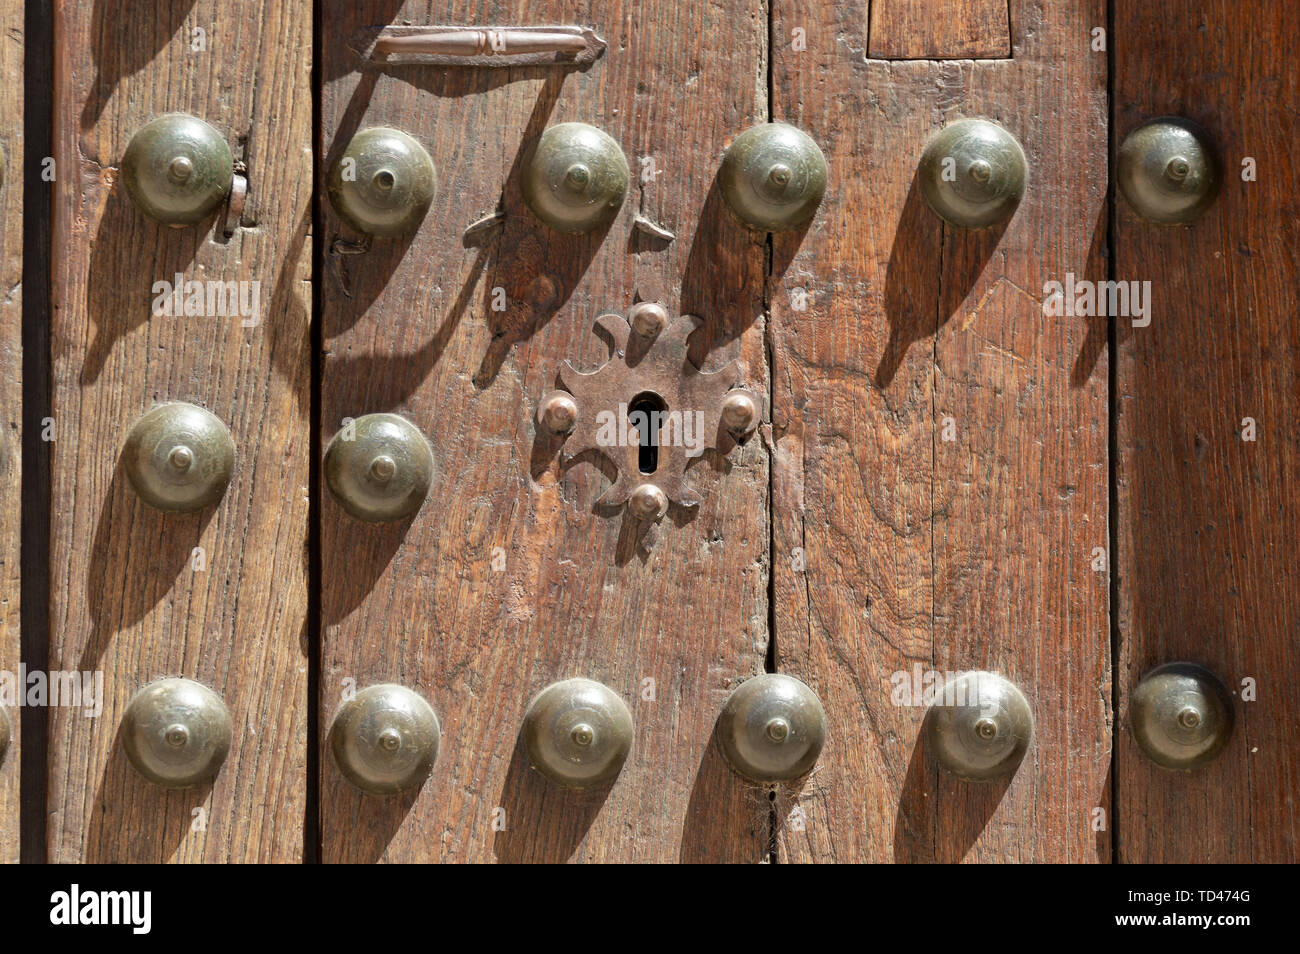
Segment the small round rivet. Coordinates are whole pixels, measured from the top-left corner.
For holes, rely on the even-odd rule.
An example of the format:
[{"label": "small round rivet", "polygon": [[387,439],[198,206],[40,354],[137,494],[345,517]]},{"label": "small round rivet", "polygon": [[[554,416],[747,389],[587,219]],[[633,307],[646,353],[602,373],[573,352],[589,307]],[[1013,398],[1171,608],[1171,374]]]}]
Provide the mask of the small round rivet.
[{"label": "small round rivet", "polygon": [[918,175],[924,197],[934,212],[954,226],[976,229],[1002,224],[1012,216],[1023,194],[1027,172],[1026,157],[1016,137],[997,123],[981,119],[962,119],[946,125],[931,137],[923,151]]},{"label": "small round rivet", "polygon": [[434,463],[431,449],[423,434],[406,419],[394,414],[377,413],[362,416],[338,432],[330,442],[325,455],[325,474],[331,492],[346,512],[355,518],[371,522],[388,522],[402,519],[417,512],[426,498],[432,481]]},{"label": "small round rivet", "polygon": [[725,153],[719,174],[719,185],[727,205],[742,223],[756,230],[776,232],[798,228],[813,217],[824,195],[827,181],[827,165],[824,155],[814,140],[799,128],[783,123],[768,123],[750,127],[737,136]]},{"label": "small round rivet", "polygon": [[200,510],[219,501],[224,494],[233,470],[235,451],[230,432],[222,421],[201,407],[181,402],[168,402],[154,407],[136,422],[129,433],[122,453],[123,467],[133,487],[144,502],[164,512],[183,512]]},{"label": "small round rivet", "polygon": [[388,795],[418,787],[429,777],[438,754],[440,743],[440,724],[428,702],[414,691],[398,684],[379,684],[362,689],[340,706],[335,715],[330,730],[330,745],[335,762],[341,773],[351,784],[369,794]]},{"label": "small round rivet", "polygon": [[957,777],[976,782],[990,781],[1014,772],[1024,757],[1033,734],[1033,718],[1027,699],[1015,685],[996,673],[978,671],[964,673],[944,685],[927,715],[925,724],[929,745],[941,767]]},{"label": "small round rivet", "polygon": [[1189,770],[1211,762],[1223,749],[1231,736],[1234,719],[1232,700],[1228,690],[1214,674],[1200,666],[1183,661],[1159,666],[1142,678],[1131,694],[1128,719],[1135,741],[1146,756],[1161,767],[1178,770]]},{"label": "small round rivet", "polygon": [[538,408],[536,417],[538,425],[554,434],[565,434],[572,430],[576,423],[578,411],[575,399],[568,392],[556,391],[545,395]]},{"label": "small round rivet", "polygon": [[557,231],[565,233],[590,232],[608,224],[621,208],[629,185],[630,175],[626,159],[617,142],[605,132],[587,124],[571,122],[548,127],[539,138],[526,159],[520,184],[523,198],[538,219]]},{"label": "small round rivet", "polygon": [[357,133],[331,167],[328,179],[328,190],[332,204],[341,217],[360,232],[380,237],[390,237],[409,233],[417,227],[426,214],[437,193],[437,171],[426,149],[406,132],[388,127],[371,127]]},{"label": "small round rivet", "polygon": [[628,319],[633,331],[644,338],[654,338],[667,327],[669,320],[667,309],[661,304],[657,302],[638,302],[629,311]]},{"label": "small round rivet", "polygon": [[789,675],[769,673],[753,677],[740,684],[729,696],[719,717],[716,733],[723,756],[737,773],[753,782],[766,783],[792,780],[807,774],[816,762],[826,739],[826,715],[818,697],[806,684]]},{"label": "small round rivet", "polygon": [[150,682],[134,695],[125,709],[119,732],[125,752],[136,771],[146,779],[167,788],[186,788],[209,780],[217,774],[227,755],[232,741],[232,729],[229,711],[220,696],[210,688],[192,680],[172,677]]},{"label": "small round rivet", "polygon": [[607,686],[589,679],[573,678],[549,685],[530,702],[523,721],[523,738],[531,765],[556,783],[573,788],[583,788],[608,782],[618,775],[631,747],[633,730],[631,714],[623,700]]},{"label": "small round rivet", "polygon": [[1143,219],[1158,225],[1175,225],[1189,223],[1204,213],[1213,202],[1221,187],[1221,172],[1218,158],[1209,136],[1202,128],[1187,120],[1175,117],[1163,117],[1149,121],[1129,133],[1118,150],[1117,182],[1130,207]]},{"label": "small round rivet", "polygon": [[633,488],[628,499],[628,506],[631,512],[637,519],[645,521],[657,521],[666,514],[668,506],[668,500],[664,491],[656,485],[649,483],[642,483]]},{"label": "small round rivet", "polygon": [[722,420],[728,430],[735,434],[743,434],[753,429],[758,422],[758,409],[755,401],[749,393],[742,391],[733,391],[724,397],[722,408]]},{"label": "small round rivet", "polygon": [[183,113],[169,113],[150,120],[133,135],[122,158],[121,177],[127,192],[139,209],[150,218],[169,226],[180,227],[195,224],[207,218],[227,196],[232,184],[234,168],[233,157],[227,142],[217,130],[199,118]]}]

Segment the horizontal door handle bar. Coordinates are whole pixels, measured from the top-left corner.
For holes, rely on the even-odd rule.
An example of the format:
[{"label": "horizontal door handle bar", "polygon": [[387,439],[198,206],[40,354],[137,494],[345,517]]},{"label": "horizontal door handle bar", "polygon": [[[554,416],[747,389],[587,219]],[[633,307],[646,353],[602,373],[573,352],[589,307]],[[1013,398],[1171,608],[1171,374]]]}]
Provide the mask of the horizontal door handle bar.
[{"label": "horizontal door handle bar", "polygon": [[570,26],[527,27],[387,26],[364,31],[355,38],[352,46],[364,60],[376,65],[448,65],[502,67],[524,65],[587,65],[602,56],[607,43],[590,28]]}]

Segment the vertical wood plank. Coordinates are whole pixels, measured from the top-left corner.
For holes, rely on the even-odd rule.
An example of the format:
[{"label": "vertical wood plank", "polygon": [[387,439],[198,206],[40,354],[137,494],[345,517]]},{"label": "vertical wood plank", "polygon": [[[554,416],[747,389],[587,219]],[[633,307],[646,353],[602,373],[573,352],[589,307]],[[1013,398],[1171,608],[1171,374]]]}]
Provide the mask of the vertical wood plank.
[{"label": "vertical wood plank", "polygon": [[[1294,11],[1279,3],[1214,1],[1193,6],[1122,1],[1115,4],[1115,122],[1117,141],[1145,120],[1162,115],[1186,116],[1209,130],[1224,159],[1223,193],[1203,217],[1188,227],[1158,228],[1143,222],[1119,199],[1115,243],[1116,278],[1151,282],[1151,324],[1140,328],[1120,320],[1115,405],[1117,440],[1121,739],[1118,743],[1118,860],[1129,862],[1294,862],[1300,859],[1300,765],[1295,734],[1300,721],[1300,572],[1294,556],[1300,545],[1300,302],[1297,298],[1300,190],[1294,127],[1300,104],[1300,77],[1290,65],[1296,36]],[[1197,662],[1216,672],[1236,697],[1236,730],[1218,760],[1189,774],[1164,771],[1142,757],[1128,730],[1128,694],[1147,670],[1175,659]],[[1255,162],[1257,181],[1242,181],[1243,159]],[[1254,680],[1258,701],[1242,701],[1246,679]],[[1247,417],[1256,421],[1256,441],[1243,440]]]},{"label": "vertical wood plank", "polygon": [[[1105,21],[1099,0],[1012,6],[1013,63],[864,62],[859,11],[777,0],[774,30],[773,115],[804,127],[823,146],[832,169],[827,201],[806,236],[777,238],[771,294],[774,348],[774,570],[777,666],[812,684],[828,709],[830,738],[818,768],[800,790],[779,793],[780,857],[793,861],[1108,861],[1109,834],[1092,830],[1092,808],[1108,806],[1109,692],[1107,578],[1090,568],[1094,548],[1107,546],[1106,324],[1044,316],[1044,283],[1066,274],[1104,278],[1106,126],[1105,60],[1089,51],[1090,28]],[[940,774],[919,739],[926,709],[900,690],[917,673],[997,670],[1024,689],[1036,714],[1036,740],[1010,784],[969,785]],[[1029,160],[1029,186],[1016,216],[1004,228],[972,233],[942,224],[925,204],[914,176],[925,140],[946,123],[963,117],[990,117],[1017,134]],[[790,46],[795,27],[806,30],[807,51]],[[944,440],[945,418],[952,418],[954,440]]]},{"label": "vertical wood plank", "polygon": [[[0,290],[0,429],[0,521],[0,675],[7,680],[6,698],[0,698],[9,729],[7,751],[0,763],[0,864],[19,861],[19,787],[21,696],[18,678],[20,655],[20,573],[22,369],[23,126],[24,4],[18,0],[0,2],[0,126],[0,149],[4,152],[0,187]],[[0,747],[7,741],[0,736]]]},{"label": "vertical wood plank", "polygon": [[[50,668],[104,673],[103,713],[92,719],[79,709],[54,708],[50,715],[48,852],[52,861],[294,861],[302,858],[306,748],[306,553],[309,417],[311,118],[311,2],[76,2],[56,2],[54,255],[52,265],[55,442],[52,463]],[[118,164],[132,133],[150,118],[171,111],[190,112],[213,124],[247,163],[250,191],[241,229],[224,242],[212,223],[176,231],[152,224],[131,204],[118,177]],[[227,701],[235,729],[229,758],[210,787],[167,793],[134,774],[116,737],[123,706],[140,685],[171,674],[211,684]],[[162,515],[136,498],[117,460],[130,425],[154,403],[184,400],[207,407],[230,426],[238,452],[234,476],[221,504],[199,515]],[[254,281],[260,297],[260,322],[251,327],[228,317],[150,317],[155,284],[181,273],[187,280]],[[206,570],[193,570],[192,548],[206,551]]]},{"label": "vertical wood plank", "polygon": [[[696,515],[668,514],[652,547],[639,547],[632,526],[593,505],[612,475],[589,458],[560,469],[554,444],[536,434],[532,415],[565,358],[590,371],[607,357],[591,323],[604,311],[622,312],[639,296],[706,319],[694,351],[709,369],[739,356],[752,382],[764,387],[762,240],[730,221],[711,182],[726,142],[764,113],[761,56],[767,29],[765,9],[736,0],[694,5],[668,0],[566,3],[454,1],[331,5],[325,10],[322,154],[331,159],[358,129],[382,124],[402,128],[424,143],[438,167],[441,191],[418,233],[407,240],[377,241],[367,254],[335,256],[323,278],[322,439],[328,442],[347,417],[386,410],[405,414],[429,436],[437,462],[433,489],[422,511],[403,524],[370,526],[351,520],[327,494],[322,504],[322,831],[325,861],[756,861],[765,857],[768,803],[727,772],[709,738],[720,705],[737,679],[762,671],[767,643],[767,455],[759,439],[691,471],[704,501]],[[405,66],[360,73],[346,43],[358,28],[392,22],[475,26],[568,24],[592,27],[609,43],[604,56],[584,72],[544,68],[478,69]],[[442,723],[442,749],[430,780],[417,793],[390,798],[364,797],[342,780],[328,751],[328,728],[347,681],[404,683],[429,699]],[[532,218],[519,197],[521,153],[547,125],[566,121],[596,124],[620,142],[636,177],[651,156],[659,173],[638,184],[607,233],[577,238],[552,233]],[[591,795],[563,793],[530,769],[517,739],[526,704],[546,684],[574,675],[601,680],[628,701],[636,726],[632,752],[612,790]],[[638,211],[677,235],[671,243],[646,241],[631,229]],[[505,222],[483,241],[462,239],[467,225],[499,208]],[[348,237],[321,190],[325,248]],[[490,308],[495,288],[505,290],[506,311]]]}]

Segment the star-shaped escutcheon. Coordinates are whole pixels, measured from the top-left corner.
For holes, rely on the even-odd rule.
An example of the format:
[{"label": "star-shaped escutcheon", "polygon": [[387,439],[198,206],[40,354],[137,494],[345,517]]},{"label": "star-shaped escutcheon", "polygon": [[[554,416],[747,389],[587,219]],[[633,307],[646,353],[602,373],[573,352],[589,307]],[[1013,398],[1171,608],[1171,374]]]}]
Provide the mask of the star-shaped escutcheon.
[{"label": "star-shaped escutcheon", "polygon": [[563,438],[562,455],[566,460],[594,450],[611,460],[619,476],[596,502],[605,507],[625,508],[636,520],[652,523],[661,520],[671,506],[696,507],[701,499],[687,481],[686,472],[691,460],[711,448],[725,454],[756,429],[761,419],[759,394],[740,385],[743,370],[736,359],[714,372],[700,371],[688,358],[688,338],[703,321],[686,314],[669,323],[667,310],[656,302],[639,302],[625,315],[605,314],[597,318],[594,325],[605,332],[611,351],[608,361],[594,372],[581,372],[565,360],[558,376],[560,388],[544,395],[537,411],[538,426]]}]

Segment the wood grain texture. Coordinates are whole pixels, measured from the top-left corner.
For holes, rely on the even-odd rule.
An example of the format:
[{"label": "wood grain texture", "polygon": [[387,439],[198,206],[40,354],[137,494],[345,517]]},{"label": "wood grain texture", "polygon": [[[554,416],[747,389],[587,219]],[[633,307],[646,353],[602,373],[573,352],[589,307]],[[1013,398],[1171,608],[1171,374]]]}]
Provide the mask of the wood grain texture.
[{"label": "wood grain texture", "polygon": [[[805,128],[824,148],[831,168],[827,199],[806,236],[777,237],[772,278],[775,638],[778,668],[808,681],[827,705],[830,738],[817,768],[800,790],[783,791],[777,803],[780,858],[792,861],[1106,861],[1110,833],[1092,831],[1092,809],[1108,806],[1110,666],[1106,575],[1091,571],[1092,550],[1107,547],[1106,324],[1043,315],[1044,283],[1066,274],[1104,278],[1106,138],[1105,62],[1088,51],[1089,28],[1105,19],[1098,0],[1012,6],[1013,63],[863,61],[860,9],[775,5],[773,115]],[[1025,690],[1036,716],[1036,739],[1011,784],[969,785],[940,774],[918,739],[925,708],[895,704],[893,675],[921,671],[997,670]],[[927,208],[913,175],[926,139],[950,120],[981,116],[999,121],[1021,139],[1029,162],[1028,194],[1005,228],[972,233],[944,225]],[[799,54],[784,40],[798,24],[816,41]],[[943,440],[944,418],[952,418],[954,441]],[[809,295],[806,309],[795,310],[798,290]]]},{"label": "wood grain texture", "polygon": [[[1156,228],[1138,219],[1121,199],[1116,215],[1115,277],[1152,282],[1151,325],[1135,328],[1120,320],[1116,380],[1120,655],[1117,676],[1122,691],[1117,800],[1118,860],[1133,862],[1294,862],[1300,859],[1300,751],[1295,728],[1300,724],[1300,570],[1294,555],[1300,546],[1300,303],[1296,290],[1300,275],[1300,178],[1294,129],[1300,109],[1300,76],[1291,65],[1297,36],[1293,9],[1269,2],[1143,3],[1122,0],[1115,5],[1115,121],[1117,141],[1149,117],[1174,114],[1195,120],[1210,132],[1224,157],[1225,183],[1217,203],[1191,227]],[[1198,662],[1216,672],[1236,695],[1247,678],[1256,680],[1258,702],[1236,701],[1236,732],[1219,760],[1192,773],[1164,772],[1141,757],[1127,728],[1128,693],[1149,668],[1175,659]],[[1259,179],[1248,183],[1241,178],[1243,157],[1254,157]],[[1242,440],[1246,417],[1257,422],[1257,441]]]},{"label": "wood grain texture", "polygon": [[1008,0],[869,0],[869,18],[868,57],[875,59],[984,59],[1010,57],[1012,46]]},{"label": "wood grain texture", "polygon": [[[24,6],[19,0],[0,1],[0,135],[0,148],[3,152],[3,180],[0,184],[0,211],[4,225],[0,230],[0,384],[0,673],[10,674],[16,691],[20,652],[20,531],[21,515],[22,326],[23,118]],[[10,731],[7,752],[0,764],[0,864],[19,861],[19,777],[21,706],[6,705]]]},{"label": "wood grain texture", "polygon": [[[322,439],[329,440],[345,417],[386,410],[405,414],[429,436],[438,462],[433,491],[421,512],[399,525],[366,526],[352,521],[328,495],[322,504],[322,833],[325,861],[760,861],[766,856],[767,797],[727,772],[710,737],[721,704],[738,679],[763,671],[767,640],[768,456],[757,438],[722,460],[706,455],[691,472],[704,500],[697,514],[669,512],[652,547],[639,545],[633,524],[596,512],[594,502],[613,475],[590,456],[561,470],[554,441],[535,433],[532,413],[565,358],[590,371],[607,357],[591,326],[601,312],[626,310],[637,294],[706,319],[692,350],[708,369],[738,356],[753,382],[764,389],[763,236],[747,233],[729,218],[711,181],[726,143],[765,113],[762,51],[768,27],[764,8],[739,2],[456,2],[329,5],[324,26],[323,154],[330,160],[359,128],[390,123],[421,139],[438,165],[441,193],[417,234],[329,262],[323,290]],[[418,24],[567,24],[594,27],[610,47],[585,73],[540,68],[481,70],[402,66],[358,75],[344,45],[359,27],[403,20]],[[341,779],[328,752],[328,726],[347,681],[403,683],[428,697],[442,723],[442,749],[430,780],[414,795],[386,799],[362,796]],[[580,120],[604,128],[620,143],[636,176],[651,156],[659,173],[634,188],[607,232],[578,238],[549,232],[523,206],[518,186],[522,150],[549,124]],[[529,767],[517,739],[526,704],[546,684],[572,675],[602,680],[629,702],[636,728],[631,754],[613,788],[584,795],[560,792]],[[462,246],[465,226],[500,207],[505,223],[478,247]],[[673,243],[652,242],[631,229],[637,211],[677,234]],[[346,234],[328,203],[322,210],[327,248]],[[493,288],[505,289],[506,311],[491,310]],[[655,680],[654,702],[641,695],[646,678]],[[497,808],[504,810],[505,831],[492,829]]]},{"label": "wood grain texture", "polygon": [[[51,861],[294,861],[302,858],[306,760],[306,544],[309,427],[311,116],[311,3],[303,1],[150,3],[144,0],[59,1],[57,7],[52,361],[57,438],[53,452],[50,666],[56,669],[104,672],[104,709],[99,719],[65,707],[50,711],[48,850]],[[248,163],[250,191],[242,228],[223,244],[211,224],[175,231],[147,222],[125,194],[116,168],[132,133],[151,117],[170,111],[192,112],[216,126]],[[139,686],[165,675],[181,675],[213,685],[230,706],[236,734],[229,757],[213,785],[185,792],[164,792],[135,775],[115,737],[124,705]],[[162,515],[137,500],[117,459],[130,425],[154,403],[178,399],[206,406],[230,426],[238,450],[234,477],[221,504],[199,515]],[[151,318],[152,285],[179,272],[189,279],[260,282],[261,324],[242,328],[239,318]],[[192,571],[191,550],[206,548],[207,570]],[[194,29],[203,29],[207,49],[193,49]],[[192,813],[207,808],[205,831]]]}]

